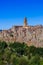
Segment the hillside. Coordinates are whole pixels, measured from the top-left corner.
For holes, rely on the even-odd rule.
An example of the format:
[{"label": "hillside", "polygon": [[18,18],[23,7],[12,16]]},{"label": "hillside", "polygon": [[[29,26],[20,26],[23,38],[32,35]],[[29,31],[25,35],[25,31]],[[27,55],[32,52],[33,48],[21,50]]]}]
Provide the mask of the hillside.
[{"label": "hillside", "polygon": [[22,43],[16,42],[8,44],[5,42],[0,42],[0,65],[43,65],[43,48],[36,48],[35,46],[31,46],[29,47],[24,43],[20,44]]},{"label": "hillside", "polygon": [[28,46],[33,45],[37,47],[43,47],[43,26],[42,25],[30,26],[27,24],[27,19],[25,17],[24,21],[24,25],[22,26],[14,26],[8,30],[4,30],[0,31],[0,41],[12,42],[16,41],[14,42],[26,42],[24,43],[28,44]]}]

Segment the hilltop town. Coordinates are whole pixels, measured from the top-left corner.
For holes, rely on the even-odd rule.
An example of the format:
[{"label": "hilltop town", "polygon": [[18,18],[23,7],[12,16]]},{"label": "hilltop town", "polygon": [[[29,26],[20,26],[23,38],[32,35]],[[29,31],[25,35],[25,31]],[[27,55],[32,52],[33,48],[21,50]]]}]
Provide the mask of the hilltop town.
[{"label": "hilltop town", "polygon": [[0,41],[13,42],[25,42],[28,46],[33,45],[37,47],[43,47],[43,26],[41,25],[36,26],[38,25],[35,26],[29,26],[27,23],[27,18],[25,18],[24,21],[24,25],[22,26],[14,26],[11,28],[7,30],[4,30],[0,31]]}]

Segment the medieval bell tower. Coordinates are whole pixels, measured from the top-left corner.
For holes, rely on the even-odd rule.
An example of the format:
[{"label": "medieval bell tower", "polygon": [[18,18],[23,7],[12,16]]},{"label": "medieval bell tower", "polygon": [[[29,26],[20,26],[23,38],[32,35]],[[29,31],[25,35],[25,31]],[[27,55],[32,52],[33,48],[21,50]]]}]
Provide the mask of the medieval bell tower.
[{"label": "medieval bell tower", "polygon": [[27,18],[25,16],[24,21],[24,25],[26,28],[27,24]]}]

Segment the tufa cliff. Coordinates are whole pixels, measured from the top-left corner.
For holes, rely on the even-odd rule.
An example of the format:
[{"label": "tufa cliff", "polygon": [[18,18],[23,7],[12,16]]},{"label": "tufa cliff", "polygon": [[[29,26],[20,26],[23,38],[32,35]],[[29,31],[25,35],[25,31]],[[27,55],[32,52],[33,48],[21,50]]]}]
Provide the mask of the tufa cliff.
[{"label": "tufa cliff", "polygon": [[24,25],[22,26],[14,26],[10,29],[8,30],[4,30],[0,31],[0,41],[12,42],[16,41],[17,42],[25,42],[28,46],[33,45],[37,47],[43,47],[43,26],[42,25],[34,26],[28,26],[26,17],[24,20]]}]

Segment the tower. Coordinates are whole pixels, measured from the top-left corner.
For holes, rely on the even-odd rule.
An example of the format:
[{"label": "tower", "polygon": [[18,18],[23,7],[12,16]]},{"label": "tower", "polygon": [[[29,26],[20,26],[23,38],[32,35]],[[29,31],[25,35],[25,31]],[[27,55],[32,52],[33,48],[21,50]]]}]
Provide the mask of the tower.
[{"label": "tower", "polygon": [[27,24],[27,18],[25,16],[24,21],[24,25],[26,28]]}]

